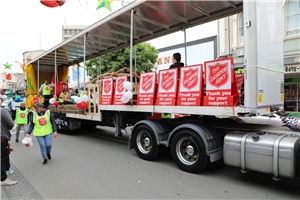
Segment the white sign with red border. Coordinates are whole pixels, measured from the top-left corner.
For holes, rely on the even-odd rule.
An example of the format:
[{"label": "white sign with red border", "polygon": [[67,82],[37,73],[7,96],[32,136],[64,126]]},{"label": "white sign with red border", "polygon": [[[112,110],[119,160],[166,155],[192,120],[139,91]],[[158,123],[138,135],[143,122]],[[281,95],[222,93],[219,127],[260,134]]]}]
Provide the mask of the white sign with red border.
[{"label": "white sign with red border", "polygon": [[113,86],[113,78],[106,78],[102,80],[103,84],[102,82],[102,92],[101,101],[101,105],[110,105],[112,104],[114,84]]},{"label": "white sign with red border", "polygon": [[202,83],[202,71],[203,69],[202,64],[198,64],[200,65],[196,65],[184,67],[180,68],[181,72],[180,73],[180,77],[179,88],[177,98],[177,105],[180,106],[200,106],[201,104],[202,92],[203,88]]},{"label": "white sign with red border", "polygon": [[175,69],[160,70],[159,73],[159,82],[156,105],[163,106],[175,106],[176,102],[177,90],[177,83],[178,75],[177,68],[173,68]]},{"label": "white sign with red border", "polygon": [[137,105],[153,105],[154,103],[155,94],[156,84],[156,73],[155,71],[153,72],[149,72],[140,74],[140,81],[139,90],[138,94]]},{"label": "white sign with red border", "polygon": [[124,84],[127,80],[127,76],[120,76],[122,77],[117,77],[116,80],[115,94],[114,95],[113,105],[125,105],[125,104],[121,102],[121,99],[125,92],[124,85]]}]

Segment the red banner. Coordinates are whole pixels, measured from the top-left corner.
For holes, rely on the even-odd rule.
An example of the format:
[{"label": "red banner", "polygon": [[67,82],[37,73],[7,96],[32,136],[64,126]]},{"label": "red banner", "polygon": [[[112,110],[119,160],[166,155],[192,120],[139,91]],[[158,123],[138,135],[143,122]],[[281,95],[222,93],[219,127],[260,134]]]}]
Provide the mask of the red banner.
[{"label": "red banner", "polygon": [[121,99],[125,92],[124,85],[125,81],[127,81],[127,76],[120,76],[122,77],[117,77],[116,80],[116,87],[114,96],[113,105],[125,105],[125,104],[121,102]]},{"label": "red banner", "polygon": [[177,87],[177,82],[178,84],[177,78],[178,80],[177,74],[178,76],[177,68],[172,68],[174,69],[160,70],[159,73],[159,83],[156,102],[156,105],[161,106],[174,106],[176,105]]},{"label": "red banner", "polygon": [[153,72],[141,73],[140,76],[140,82],[138,94],[137,105],[154,105],[155,94],[156,90],[156,73],[155,71]]},{"label": "red banner", "polygon": [[202,101],[201,100],[203,95],[202,74],[202,64],[197,65],[189,66],[182,68],[180,68],[181,72],[180,75],[179,88],[177,98],[177,105],[180,106],[201,106]]},{"label": "red banner", "polygon": [[102,82],[102,92],[101,101],[101,105],[112,105],[113,93],[114,88],[113,85],[113,78],[106,78],[102,80],[103,84]]},{"label": "red banner", "polygon": [[241,92],[241,87],[244,80],[244,74],[242,73],[240,74],[235,74],[235,79],[237,88],[239,95]]}]

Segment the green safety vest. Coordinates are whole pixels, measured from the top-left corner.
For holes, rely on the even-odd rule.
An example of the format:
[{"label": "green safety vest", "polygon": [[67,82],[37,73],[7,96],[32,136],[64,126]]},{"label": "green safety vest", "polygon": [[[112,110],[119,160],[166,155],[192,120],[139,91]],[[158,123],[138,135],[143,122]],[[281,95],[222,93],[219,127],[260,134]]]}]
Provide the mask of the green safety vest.
[{"label": "green safety vest", "polygon": [[53,130],[52,125],[50,120],[50,116],[51,114],[49,110],[47,110],[43,116],[38,116],[37,112],[34,113],[33,123],[35,124],[34,128],[34,132],[33,135],[38,136],[44,136],[53,133]]},{"label": "green safety vest", "polygon": [[87,95],[87,91],[81,91],[80,95],[80,99],[83,95]]},{"label": "green safety vest", "polygon": [[167,114],[162,113],[162,118],[165,119],[170,119],[171,117],[171,115],[169,114],[165,115]]},{"label": "green safety vest", "polygon": [[[59,102],[62,103],[65,101],[63,99],[59,97]],[[59,95],[63,94],[67,100],[68,96],[69,95],[66,95],[63,93],[62,93]]]},{"label": "green safety vest", "polygon": [[16,112],[15,123],[18,124],[27,124],[28,122],[28,111],[27,107],[24,111],[19,108],[17,108]]},{"label": "green safety vest", "polygon": [[43,95],[51,95],[51,86],[49,85],[43,85],[43,90],[42,88]]}]

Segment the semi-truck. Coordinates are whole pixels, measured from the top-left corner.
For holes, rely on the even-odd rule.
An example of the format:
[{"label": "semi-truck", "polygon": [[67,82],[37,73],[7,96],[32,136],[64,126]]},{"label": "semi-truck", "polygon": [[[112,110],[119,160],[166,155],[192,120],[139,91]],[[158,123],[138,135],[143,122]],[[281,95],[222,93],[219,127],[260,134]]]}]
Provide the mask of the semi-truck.
[{"label": "semi-truck", "polygon": [[[179,31],[185,31],[189,28],[238,13],[243,11],[244,17],[245,57],[244,70],[244,92],[236,97],[235,102],[243,101],[239,104],[232,104],[228,106],[222,104],[191,106],[169,105],[161,106],[157,104],[147,105],[138,105],[133,101],[123,105],[107,105],[101,104],[103,81],[92,84],[85,84],[85,89],[88,93],[89,101],[88,109],[84,110],[71,105],[52,107],[55,116],[58,124],[63,129],[93,128],[98,125],[115,127],[115,137],[122,136],[122,129],[132,126],[131,135],[129,141],[129,149],[134,148],[138,156],[145,160],[154,160],[165,152],[170,151],[175,162],[180,169],[189,172],[198,172],[210,166],[210,164],[223,159],[226,165],[240,168],[241,172],[254,171],[269,174],[277,181],[281,178],[294,179],[299,178],[300,133],[280,125],[280,116],[273,116],[274,107],[279,110],[283,107],[284,97],[284,89],[282,16],[282,2],[256,1],[152,1],[140,0],[133,2],[83,30],[83,31],[52,48],[31,61],[25,68],[27,79],[27,107],[33,108],[33,97],[37,96],[37,88],[44,78],[51,79],[55,74],[55,82],[64,81],[67,67],[82,62],[85,69],[85,61],[130,46],[130,80],[133,84],[133,45],[140,43]],[[202,102],[210,93],[206,75],[208,70],[203,71],[210,62],[201,64],[203,82],[201,88]],[[161,113],[184,114],[179,118],[160,119]],[[90,88],[94,88],[94,98],[90,99]],[[185,49],[185,65],[188,66],[187,53]],[[229,67],[228,76],[232,74]],[[136,91],[136,96],[141,91]],[[186,44],[186,33],[184,39]]]}]

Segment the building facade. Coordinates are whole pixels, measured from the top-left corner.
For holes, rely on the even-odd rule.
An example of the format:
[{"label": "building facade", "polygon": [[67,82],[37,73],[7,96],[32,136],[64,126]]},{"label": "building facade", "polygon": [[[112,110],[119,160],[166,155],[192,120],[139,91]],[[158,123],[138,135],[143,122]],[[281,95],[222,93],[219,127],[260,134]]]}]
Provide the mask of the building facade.
[{"label": "building facade", "polygon": [[[283,8],[283,32],[284,68],[284,105],[285,111],[291,113],[292,115],[300,117],[300,1],[291,0],[287,0],[283,2],[282,10]],[[234,58],[235,67],[244,66],[244,24],[243,13],[240,13],[218,20],[218,26],[219,56],[229,56]]]},{"label": "building facade", "polygon": [[11,80],[7,80],[5,77],[6,74],[5,73],[1,73],[0,76],[0,88],[4,90],[2,91],[11,90],[14,92],[18,91],[19,90],[23,90],[25,88],[25,84],[24,77],[23,73],[15,73],[11,74],[12,78]]},{"label": "building facade", "polygon": [[87,27],[88,26],[79,26],[71,25],[73,26],[69,25],[66,25],[62,26],[62,41],[64,41],[71,37],[75,35]]}]

